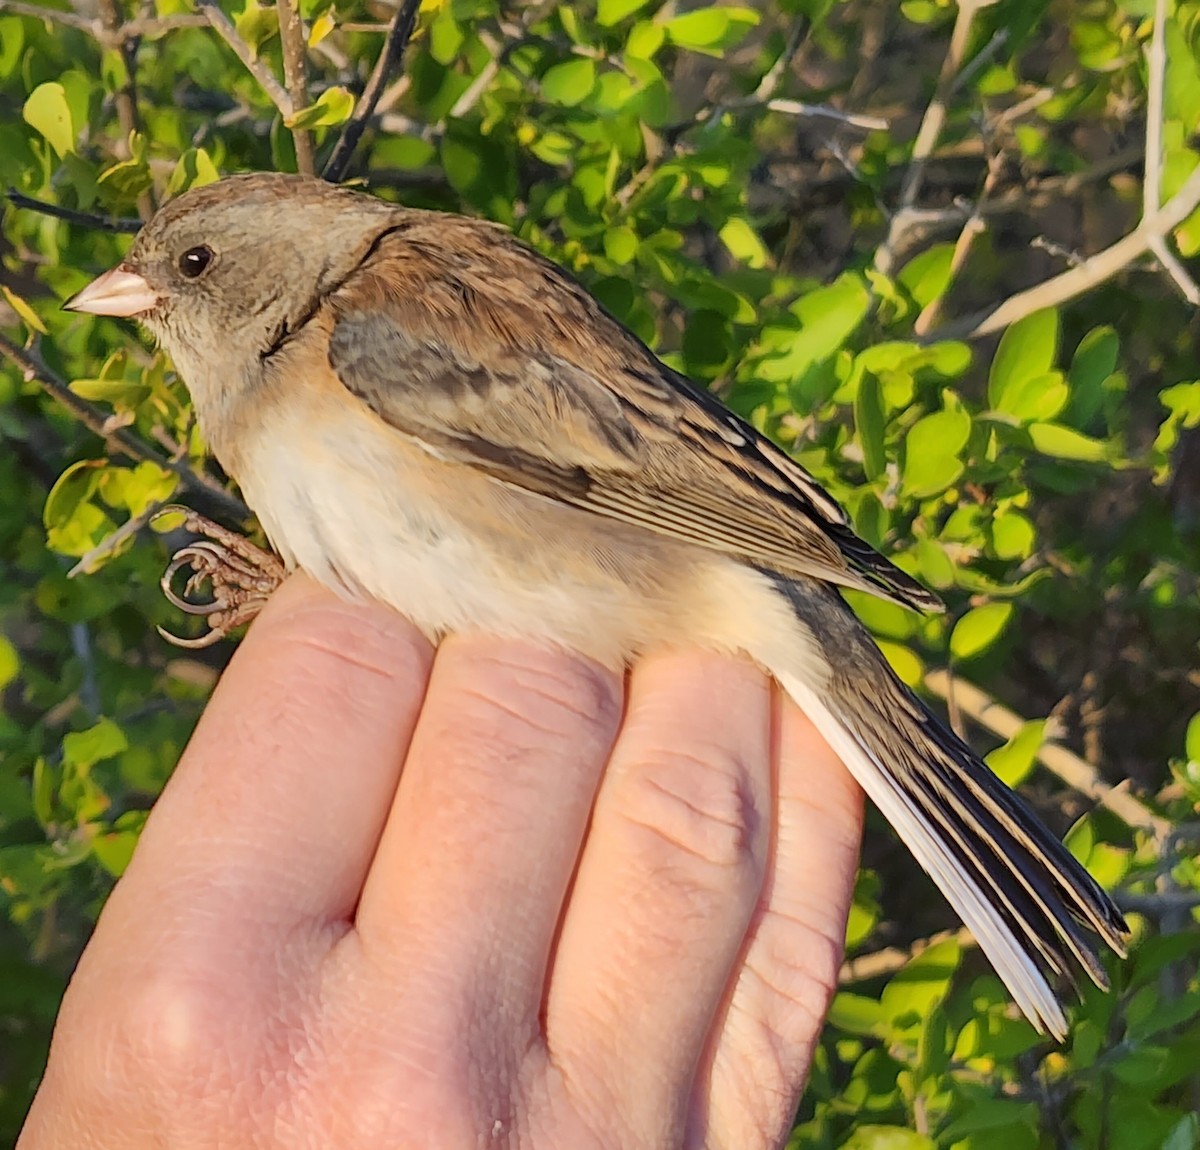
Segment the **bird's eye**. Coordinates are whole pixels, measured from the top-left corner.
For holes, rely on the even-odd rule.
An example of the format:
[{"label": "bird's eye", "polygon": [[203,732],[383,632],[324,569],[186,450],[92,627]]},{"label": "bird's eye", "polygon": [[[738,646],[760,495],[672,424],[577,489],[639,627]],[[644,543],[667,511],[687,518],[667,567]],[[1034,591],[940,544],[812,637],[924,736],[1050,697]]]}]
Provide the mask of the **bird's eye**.
[{"label": "bird's eye", "polygon": [[190,279],[198,278],[207,268],[213,259],[213,250],[204,244],[187,250],[179,257],[178,266],[181,274]]}]

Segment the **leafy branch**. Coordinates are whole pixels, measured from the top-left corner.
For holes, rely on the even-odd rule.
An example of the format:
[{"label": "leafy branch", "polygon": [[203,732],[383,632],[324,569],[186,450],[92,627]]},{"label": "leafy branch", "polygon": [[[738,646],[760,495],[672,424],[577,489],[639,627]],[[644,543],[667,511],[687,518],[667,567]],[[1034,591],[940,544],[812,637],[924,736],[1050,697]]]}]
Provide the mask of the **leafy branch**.
[{"label": "leafy branch", "polygon": [[160,453],[122,426],[117,424],[99,408],[74,393],[66,382],[41,361],[33,352],[22,348],[0,334],[0,354],[16,367],[24,381],[37,383],[73,415],[75,419],[103,440],[108,448],[131,459],[149,462],[176,476],[184,490],[200,496],[215,510],[240,521],[246,520],[250,513],[245,504],[225,490],[215,478],[193,468],[186,463]]}]

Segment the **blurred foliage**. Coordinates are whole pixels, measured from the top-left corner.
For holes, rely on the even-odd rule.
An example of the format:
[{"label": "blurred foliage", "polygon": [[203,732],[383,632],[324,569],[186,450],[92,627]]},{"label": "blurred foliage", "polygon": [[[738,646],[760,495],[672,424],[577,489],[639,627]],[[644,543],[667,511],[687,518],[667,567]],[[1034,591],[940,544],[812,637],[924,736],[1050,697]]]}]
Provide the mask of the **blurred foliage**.
[{"label": "blurred foliage", "polygon": [[[1115,993],[1086,992],[1066,1048],[1040,1041],[960,935],[920,943],[952,925],[950,915],[890,836],[872,834],[848,935],[853,960],[820,1047],[791,1148],[1200,1147],[1196,814],[1200,785],[1196,650],[1200,629],[1200,396],[1196,312],[1141,244],[1114,268],[1117,277],[1051,307],[1032,302],[999,338],[975,338],[976,317],[1131,233],[1141,216],[1153,0],[1004,0],[959,10],[946,0],[776,0],[739,6],[607,0],[575,5],[426,0],[401,73],[392,76],[348,174],[386,198],[498,219],[573,271],[615,313],[667,358],[786,445],[849,509],[859,533],[945,597],[948,614],[926,619],[853,595],[901,675],[919,689],[928,669],[947,666],[1027,719],[992,759],[1069,838],[1073,850],[1130,905],[1136,940],[1129,962],[1111,962]],[[206,465],[185,392],[167,362],[125,324],[58,312],[57,303],[121,257],[129,237],[10,204],[0,233],[0,334],[89,404],[106,430],[125,428],[157,453],[139,460],[110,450],[12,362],[0,376],[0,1139],[14,1134],[40,1072],[59,995],[107,891],[129,858],[146,810],[171,771],[227,651],[196,657],[164,645],[154,625],[180,626],[157,589],[166,551],[149,532],[112,534],[177,491],[165,456],[198,474]],[[306,2],[310,99],[286,124],[260,82],[185,0],[132,7],[0,2],[0,184],[72,210],[127,219],[180,189],[238,170],[295,167],[291,128],[311,131],[319,159],[329,155],[375,61],[392,8],[372,0]],[[1176,0],[1166,21],[1161,197],[1187,193],[1200,112],[1200,1]],[[1148,814],[1136,827],[1069,790],[1036,763],[1041,740],[1052,735],[1097,769],[1102,786],[1131,778]],[[222,7],[265,68],[282,75],[276,11],[253,0]],[[1200,251],[1200,215],[1192,211],[1167,239],[1186,258]],[[946,108],[940,132],[913,162],[919,126],[935,96]],[[997,738],[966,724],[984,750]]]}]

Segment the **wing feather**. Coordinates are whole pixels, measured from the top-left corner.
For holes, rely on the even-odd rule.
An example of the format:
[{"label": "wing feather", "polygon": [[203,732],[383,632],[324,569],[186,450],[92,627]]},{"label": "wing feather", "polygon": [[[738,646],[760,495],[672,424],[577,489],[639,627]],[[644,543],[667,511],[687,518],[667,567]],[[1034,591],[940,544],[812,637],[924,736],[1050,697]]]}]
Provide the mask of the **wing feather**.
[{"label": "wing feather", "polygon": [[854,535],[844,512],[808,473],[714,398],[662,364],[569,276],[498,229],[474,221],[438,216],[435,230],[424,213],[404,213],[404,223],[385,232],[360,270],[325,302],[334,311],[328,360],[343,384],[390,425],[436,452],[508,484],[792,577],[804,575],[863,589],[910,607],[937,610],[939,600]]}]

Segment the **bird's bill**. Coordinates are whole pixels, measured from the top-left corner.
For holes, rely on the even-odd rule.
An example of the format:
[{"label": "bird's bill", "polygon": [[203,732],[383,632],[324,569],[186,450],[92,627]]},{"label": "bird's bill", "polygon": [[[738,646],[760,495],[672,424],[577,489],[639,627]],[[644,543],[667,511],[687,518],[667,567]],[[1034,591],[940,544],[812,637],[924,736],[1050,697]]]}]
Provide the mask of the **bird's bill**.
[{"label": "bird's bill", "polygon": [[117,317],[136,317],[154,309],[159,303],[158,297],[143,277],[130,271],[123,265],[119,265],[97,278],[62,305],[64,309],[98,315]]}]

